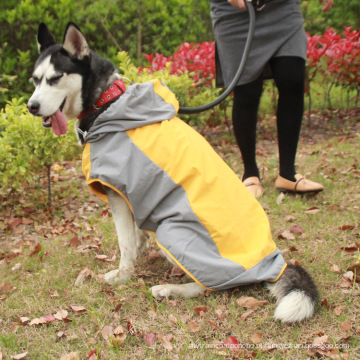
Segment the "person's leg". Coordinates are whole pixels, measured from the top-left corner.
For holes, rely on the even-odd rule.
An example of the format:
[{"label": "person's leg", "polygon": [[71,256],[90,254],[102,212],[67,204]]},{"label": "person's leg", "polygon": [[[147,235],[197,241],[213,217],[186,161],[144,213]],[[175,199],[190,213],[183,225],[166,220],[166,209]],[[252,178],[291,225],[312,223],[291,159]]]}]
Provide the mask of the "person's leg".
[{"label": "person's leg", "polygon": [[302,175],[296,173],[295,166],[295,160],[304,108],[305,61],[299,57],[280,57],[274,58],[270,61],[274,78],[279,92],[279,96],[277,114],[278,140],[279,146],[280,174],[275,183],[277,190],[299,193],[318,192],[324,190],[324,187],[320,184],[307,179]]},{"label": "person's leg", "polygon": [[256,133],[258,109],[262,90],[262,80],[260,77],[258,80],[244,85],[237,86],[234,90],[234,94],[232,118],[235,136],[237,141],[243,158],[244,168],[243,181],[250,177],[259,177],[259,172],[256,161]]},{"label": "person's leg", "polygon": [[280,176],[291,181],[295,181],[295,160],[304,109],[304,95],[305,73],[305,60],[299,57],[277,57],[270,60],[273,75],[279,94],[277,113],[278,143],[279,148],[280,170]]}]

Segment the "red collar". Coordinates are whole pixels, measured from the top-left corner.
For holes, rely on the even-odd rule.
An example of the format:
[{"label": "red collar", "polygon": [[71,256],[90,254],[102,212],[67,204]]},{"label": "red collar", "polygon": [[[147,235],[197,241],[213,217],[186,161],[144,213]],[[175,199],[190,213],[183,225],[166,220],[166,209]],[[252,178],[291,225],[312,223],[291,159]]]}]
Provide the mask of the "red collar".
[{"label": "red collar", "polygon": [[126,87],[123,81],[124,80],[118,79],[113,82],[113,84],[108,87],[101,95],[93,106],[93,107],[83,112],[76,118],[81,119],[88,114],[95,110],[96,110],[104,105],[108,102],[120,96],[126,91]]}]

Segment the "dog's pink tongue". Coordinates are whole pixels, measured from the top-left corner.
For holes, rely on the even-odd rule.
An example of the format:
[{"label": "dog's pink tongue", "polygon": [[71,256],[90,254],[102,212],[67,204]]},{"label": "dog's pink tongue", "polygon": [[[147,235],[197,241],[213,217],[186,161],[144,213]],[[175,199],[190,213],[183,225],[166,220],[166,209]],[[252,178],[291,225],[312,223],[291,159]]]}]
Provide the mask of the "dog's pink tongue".
[{"label": "dog's pink tongue", "polygon": [[52,115],[51,116],[52,130],[54,134],[59,136],[66,133],[67,131],[67,123],[65,118],[60,109],[59,109]]}]

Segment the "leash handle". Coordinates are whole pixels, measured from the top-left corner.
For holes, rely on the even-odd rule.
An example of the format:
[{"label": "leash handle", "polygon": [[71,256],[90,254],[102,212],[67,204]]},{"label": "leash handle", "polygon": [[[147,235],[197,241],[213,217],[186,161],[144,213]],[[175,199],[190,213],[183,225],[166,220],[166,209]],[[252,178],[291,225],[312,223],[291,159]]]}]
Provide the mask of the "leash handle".
[{"label": "leash handle", "polygon": [[252,42],[255,29],[255,11],[253,6],[249,1],[245,1],[248,10],[249,16],[249,26],[247,38],[244,49],[243,55],[239,66],[234,78],[227,89],[216,99],[209,103],[201,106],[191,107],[184,107],[180,106],[178,113],[181,114],[194,114],[202,112],[210,109],[214,107],[220,103],[232,92],[241,76],[244,70],[249,54]]}]

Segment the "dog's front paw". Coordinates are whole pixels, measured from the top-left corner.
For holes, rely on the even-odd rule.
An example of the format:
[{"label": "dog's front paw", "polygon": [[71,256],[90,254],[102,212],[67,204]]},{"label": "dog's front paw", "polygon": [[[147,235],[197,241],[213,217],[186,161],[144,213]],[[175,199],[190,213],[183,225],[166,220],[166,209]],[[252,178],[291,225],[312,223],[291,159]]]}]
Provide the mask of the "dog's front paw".
[{"label": "dog's front paw", "polygon": [[172,295],[171,286],[172,285],[158,285],[150,288],[152,295],[155,298],[167,298],[171,296]]},{"label": "dog's front paw", "polygon": [[118,285],[127,281],[130,280],[131,277],[131,273],[121,272],[117,269],[109,272],[104,275],[104,281],[109,284],[112,285]]}]

